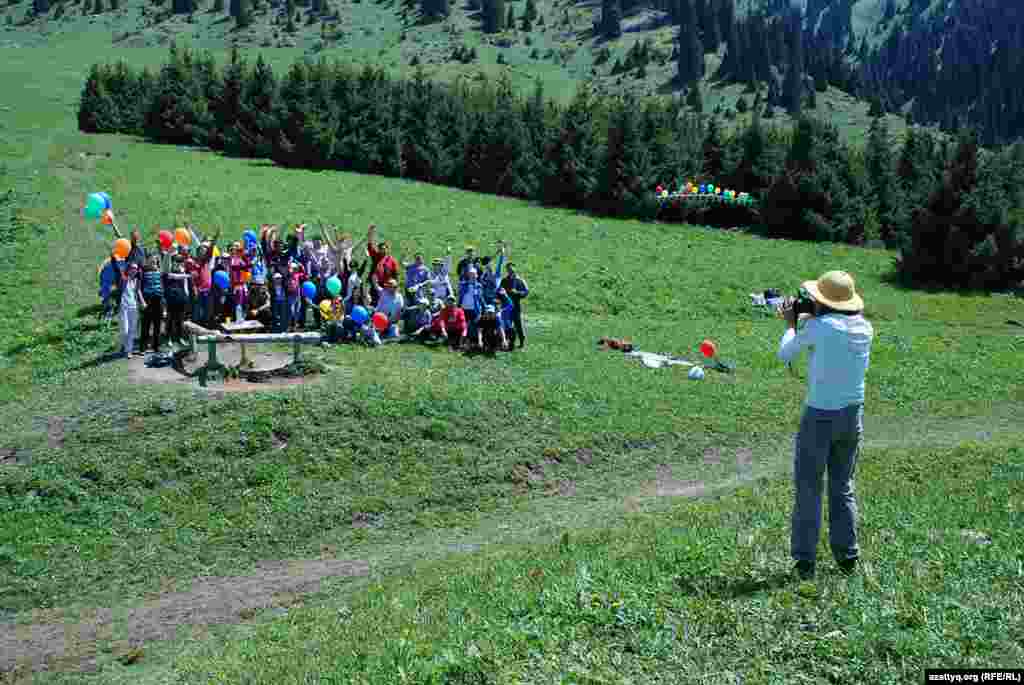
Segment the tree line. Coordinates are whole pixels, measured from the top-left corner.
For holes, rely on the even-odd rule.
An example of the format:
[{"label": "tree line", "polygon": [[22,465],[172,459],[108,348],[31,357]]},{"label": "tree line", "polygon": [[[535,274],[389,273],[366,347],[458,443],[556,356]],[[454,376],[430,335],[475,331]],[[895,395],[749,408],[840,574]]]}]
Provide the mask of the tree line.
[{"label": "tree line", "polygon": [[[515,93],[509,79],[434,83],[418,68],[407,81],[391,79],[382,69],[303,59],[292,64],[280,79],[260,55],[252,65],[235,50],[222,68],[211,56],[172,46],[168,60],[157,73],[135,70],[124,62],[93,65],[83,87],[77,121],[82,131],[135,134],[166,143],[206,146],[233,156],[269,158],[281,166],[341,170],[400,177],[613,216],[686,220],[721,226],[748,225],[775,237],[861,244],[875,239],[900,250],[896,271],[908,280],[960,287],[1000,288],[1024,280],[1024,237],[1021,230],[1024,184],[1024,144],[984,151],[970,130],[953,141],[913,127],[901,145],[895,145],[881,118],[875,119],[863,150],[844,145],[835,126],[802,115],[792,130],[765,124],[755,110],[751,124],[730,134],[718,119],[694,113],[677,98],[650,98],[640,103],[596,96],[585,84],[566,106],[546,100],[540,81],[526,97]],[[687,179],[705,179],[759,198],[757,207],[662,208],[652,190],[660,183],[676,188]]]}]

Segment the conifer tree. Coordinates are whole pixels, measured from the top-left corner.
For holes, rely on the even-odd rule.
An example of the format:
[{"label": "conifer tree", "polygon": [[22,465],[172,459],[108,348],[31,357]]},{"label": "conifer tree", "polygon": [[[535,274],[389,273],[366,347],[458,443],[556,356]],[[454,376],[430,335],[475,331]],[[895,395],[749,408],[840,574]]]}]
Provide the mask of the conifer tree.
[{"label": "conifer tree", "polygon": [[897,185],[891,150],[891,143],[884,119],[875,117],[870,126],[864,153],[868,184],[874,200],[873,204],[881,225],[881,239],[890,241],[897,205]]},{"label": "conifer tree", "polygon": [[539,199],[547,205],[584,209],[597,188],[598,148],[594,133],[595,104],[591,89],[584,84],[577,92],[567,108],[562,111],[555,126],[549,129],[540,174]]},{"label": "conifer tree", "polygon": [[678,83],[687,84],[703,78],[705,72],[704,67],[704,51],[697,33],[697,22],[695,10],[692,0],[683,0],[684,21],[681,27],[679,35],[680,40],[677,73]]},{"label": "conifer tree", "polygon": [[622,12],[620,0],[602,0],[602,9],[600,29],[603,35],[609,39],[614,39],[618,38],[622,35],[621,26]]},{"label": "conifer tree", "polygon": [[116,114],[114,106],[106,86],[106,69],[98,64],[94,64],[91,68],[82,91],[78,112],[78,122],[79,130],[86,133],[101,133],[114,132],[116,128]]},{"label": "conifer tree", "polygon": [[801,20],[800,16],[796,11],[792,11],[789,16],[790,56],[786,71],[784,91],[785,104],[788,112],[795,117],[799,116],[802,110],[803,94],[803,74],[804,68]]},{"label": "conifer tree", "polygon": [[713,117],[709,120],[702,148],[702,156],[703,160],[702,173],[711,180],[720,182],[724,166],[723,162],[724,158],[720,127],[717,117]]},{"label": "conifer tree", "polygon": [[251,0],[238,0],[239,5],[238,10],[238,14],[236,17],[236,28],[243,29],[249,27],[252,22]]},{"label": "conifer tree", "polygon": [[242,0],[229,0],[229,15],[233,18],[237,19],[240,13],[240,8]]},{"label": "conifer tree", "polygon": [[32,10],[33,14],[38,15],[43,15],[49,12],[50,8],[50,4],[49,0],[33,0],[32,5]]},{"label": "conifer tree", "polygon": [[515,27],[515,18],[514,7],[510,4],[507,11],[506,18],[506,26]]}]

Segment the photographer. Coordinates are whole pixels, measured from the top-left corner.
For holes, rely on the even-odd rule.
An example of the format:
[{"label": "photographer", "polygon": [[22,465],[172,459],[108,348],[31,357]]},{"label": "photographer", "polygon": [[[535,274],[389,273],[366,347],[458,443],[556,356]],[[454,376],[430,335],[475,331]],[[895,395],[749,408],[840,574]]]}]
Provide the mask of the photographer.
[{"label": "photographer", "polygon": [[[795,501],[792,517],[791,552],[800,576],[805,579],[813,577],[821,522],[822,477],[828,471],[830,544],[833,555],[842,570],[849,573],[855,568],[859,553],[856,534],[856,508],[853,479],[863,428],[864,379],[868,367],[873,328],[862,315],[863,301],[854,289],[854,279],[843,271],[830,271],[815,281],[803,282],[801,298],[788,301],[782,310],[787,327],[781,340],[778,355],[783,362],[792,362],[804,348],[810,349],[808,364],[808,392],[795,446],[794,471]],[[806,325],[797,333],[797,322],[806,317]]]}]

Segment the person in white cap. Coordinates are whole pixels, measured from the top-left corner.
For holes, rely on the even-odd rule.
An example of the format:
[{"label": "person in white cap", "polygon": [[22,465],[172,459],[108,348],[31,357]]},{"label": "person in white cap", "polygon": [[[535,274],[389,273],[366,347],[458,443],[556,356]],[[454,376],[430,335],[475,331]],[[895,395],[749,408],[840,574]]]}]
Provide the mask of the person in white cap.
[{"label": "person in white cap", "polygon": [[863,314],[864,302],[856,291],[853,276],[843,271],[830,271],[815,281],[804,282],[801,287],[814,302],[814,313],[807,316],[807,323],[798,333],[792,299],[781,309],[787,325],[778,352],[779,359],[789,364],[805,349],[809,350],[808,391],[795,445],[794,466],[795,503],[792,515],[791,552],[798,573],[806,580],[814,576],[817,546],[821,528],[822,480],[828,471],[829,531],[831,551],[841,570],[848,574],[855,569],[859,555],[856,528],[857,509],[854,494],[854,472],[862,440],[865,382],[874,330]]}]

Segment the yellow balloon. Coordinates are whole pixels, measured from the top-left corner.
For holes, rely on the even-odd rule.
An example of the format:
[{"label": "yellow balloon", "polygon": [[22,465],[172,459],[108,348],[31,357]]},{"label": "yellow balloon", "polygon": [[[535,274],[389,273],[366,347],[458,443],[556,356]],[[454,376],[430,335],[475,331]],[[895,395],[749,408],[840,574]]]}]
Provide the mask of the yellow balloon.
[{"label": "yellow balloon", "polygon": [[218,247],[214,246],[213,251],[213,256],[215,257],[219,257],[222,255],[221,254]]}]

